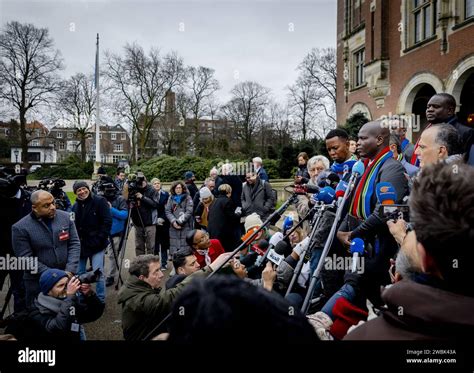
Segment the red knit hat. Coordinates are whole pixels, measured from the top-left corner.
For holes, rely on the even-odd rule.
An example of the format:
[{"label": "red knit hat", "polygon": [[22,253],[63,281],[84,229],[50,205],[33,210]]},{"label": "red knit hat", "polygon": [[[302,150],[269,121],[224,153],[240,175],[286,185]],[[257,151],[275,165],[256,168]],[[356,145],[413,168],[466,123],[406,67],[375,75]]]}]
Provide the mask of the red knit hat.
[{"label": "red knit hat", "polygon": [[368,312],[355,306],[346,299],[341,296],[336,302],[332,310],[334,321],[330,331],[334,338],[340,340],[346,335],[348,330],[351,326],[356,325],[362,320],[367,320]]}]

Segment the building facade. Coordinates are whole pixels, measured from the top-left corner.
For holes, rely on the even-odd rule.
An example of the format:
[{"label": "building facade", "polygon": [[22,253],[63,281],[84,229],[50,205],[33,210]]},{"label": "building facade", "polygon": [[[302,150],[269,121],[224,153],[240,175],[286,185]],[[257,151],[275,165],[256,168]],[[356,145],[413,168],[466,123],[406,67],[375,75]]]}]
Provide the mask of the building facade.
[{"label": "building facade", "polygon": [[392,115],[404,115],[412,129],[409,133],[415,141],[426,124],[425,109],[429,98],[436,93],[445,92],[453,95],[457,103],[457,114],[461,122],[471,123],[474,111],[474,0],[338,0],[337,33],[337,116],[338,124],[343,124],[349,116],[357,112],[363,112],[370,120]]}]

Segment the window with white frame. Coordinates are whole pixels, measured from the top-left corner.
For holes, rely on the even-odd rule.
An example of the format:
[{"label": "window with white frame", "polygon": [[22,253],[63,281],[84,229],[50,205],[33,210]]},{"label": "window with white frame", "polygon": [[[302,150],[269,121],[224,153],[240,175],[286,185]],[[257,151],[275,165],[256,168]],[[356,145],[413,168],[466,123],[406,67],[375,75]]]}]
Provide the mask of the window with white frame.
[{"label": "window with white frame", "polygon": [[114,152],[122,152],[123,150],[123,144],[119,143],[115,144],[114,145]]},{"label": "window with white frame", "polygon": [[64,142],[59,142],[59,150],[65,150],[66,146]]},{"label": "window with white frame", "polygon": [[73,133],[72,132],[68,132],[67,138],[69,139],[73,138]]},{"label": "window with white frame", "polygon": [[61,132],[57,132],[56,137],[59,138],[63,138],[63,133]]},{"label": "window with white frame", "polygon": [[117,163],[121,158],[121,156],[117,155],[113,155],[112,157],[113,163]]},{"label": "window with white frame", "polygon": [[111,140],[116,140],[117,138],[116,133],[111,133]]},{"label": "window with white frame", "polygon": [[361,86],[365,84],[365,66],[364,68],[365,60],[365,48],[363,48],[353,53],[354,78],[353,83],[353,87],[356,88]]},{"label": "window with white frame", "polygon": [[32,140],[30,144],[33,148],[34,147],[40,146],[39,140],[35,139],[36,140]]}]

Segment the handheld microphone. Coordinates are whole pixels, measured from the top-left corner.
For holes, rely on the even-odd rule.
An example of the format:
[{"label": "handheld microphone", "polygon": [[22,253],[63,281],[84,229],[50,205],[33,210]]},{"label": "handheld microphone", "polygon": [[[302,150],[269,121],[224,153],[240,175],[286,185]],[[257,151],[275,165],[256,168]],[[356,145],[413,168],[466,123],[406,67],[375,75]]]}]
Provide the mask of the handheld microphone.
[{"label": "handheld microphone", "polygon": [[273,248],[268,250],[268,255],[267,257],[270,261],[278,266],[284,260],[287,255],[289,255],[288,252],[291,253],[292,250],[290,246],[283,240],[279,242],[278,242],[276,246]]},{"label": "handheld microphone", "polygon": [[335,189],[340,181],[340,178],[336,173],[330,172],[325,179],[326,186],[328,186],[332,188],[333,189]]},{"label": "handheld microphone", "polygon": [[262,239],[256,244],[251,247],[251,250],[257,253],[258,255],[263,256],[267,250],[269,246],[269,242],[266,240]]},{"label": "handheld microphone", "polygon": [[350,251],[352,255],[352,262],[351,273],[355,273],[357,269],[358,257],[363,255],[365,246],[364,241],[360,238],[355,238],[351,241],[350,250]]},{"label": "handheld microphone", "polygon": [[355,177],[360,177],[364,172],[365,171],[365,167],[362,161],[358,160],[354,165],[352,169],[352,174],[355,175],[357,176]]},{"label": "handheld microphone", "polygon": [[342,180],[341,180],[338,184],[335,191],[336,197],[338,199],[344,196],[344,194],[348,186],[348,183]]},{"label": "handheld microphone", "polygon": [[322,188],[318,194],[316,196],[316,201],[319,201],[324,203],[325,204],[330,204],[334,201],[336,194],[335,190],[331,187],[327,186],[323,188]]},{"label": "handheld microphone", "polygon": [[396,198],[397,200],[396,192],[392,184],[388,182],[381,182],[376,185],[376,193],[377,199],[381,205],[391,205],[395,204]]},{"label": "handheld microphone", "polygon": [[319,192],[320,191],[320,187],[315,185],[303,184],[296,184],[298,185],[294,185],[294,191],[296,194],[300,194],[304,195],[305,194],[310,193],[314,194]]}]

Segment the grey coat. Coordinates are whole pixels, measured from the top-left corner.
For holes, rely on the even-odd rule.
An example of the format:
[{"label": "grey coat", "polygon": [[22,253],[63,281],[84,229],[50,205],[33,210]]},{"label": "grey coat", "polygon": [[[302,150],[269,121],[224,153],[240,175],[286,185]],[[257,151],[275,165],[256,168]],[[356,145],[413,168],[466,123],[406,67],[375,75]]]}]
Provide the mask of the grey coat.
[{"label": "grey coat", "polygon": [[[32,213],[26,216],[12,226],[12,234],[13,248],[14,252],[17,257],[37,257],[38,261],[38,274],[25,271],[24,279],[39,279],[40,274],[50,268],[55,268],[64,270],[73,273],[77,273],[80,253],[80,243],[74,222],[70,220],[70,214],[61,210],[57,210],[56,215],[52,222],[52,232],[43,220],[38,218]],[[60,233],[68,232],[69,236],[60,241]]]},{"label": "grey coat", "polygon": [[241,198],[242,204],[242,216],[247,216],[253,213],[257,213],[264,222],[268,218],[276,204],[272,191],[271,186],[268,182],[261,181],[257,176],[256,185],[250,186],[247,182],[243,184],[242,194]]},{"label": "grey coat", "polygon": [[[186,195],[183,199],[180,204],[176,204],[173,198],[173,195],[170,196],[166,205],[165,210],[166,217],[170,223],[170,254],[173,255],[177,250],[188,247],[186,240],[186,235],[193,227],[193,202],[190,196],[186,192]],[[176,222],[183,228],[178,230],[173,227],[173,222]]]}]

